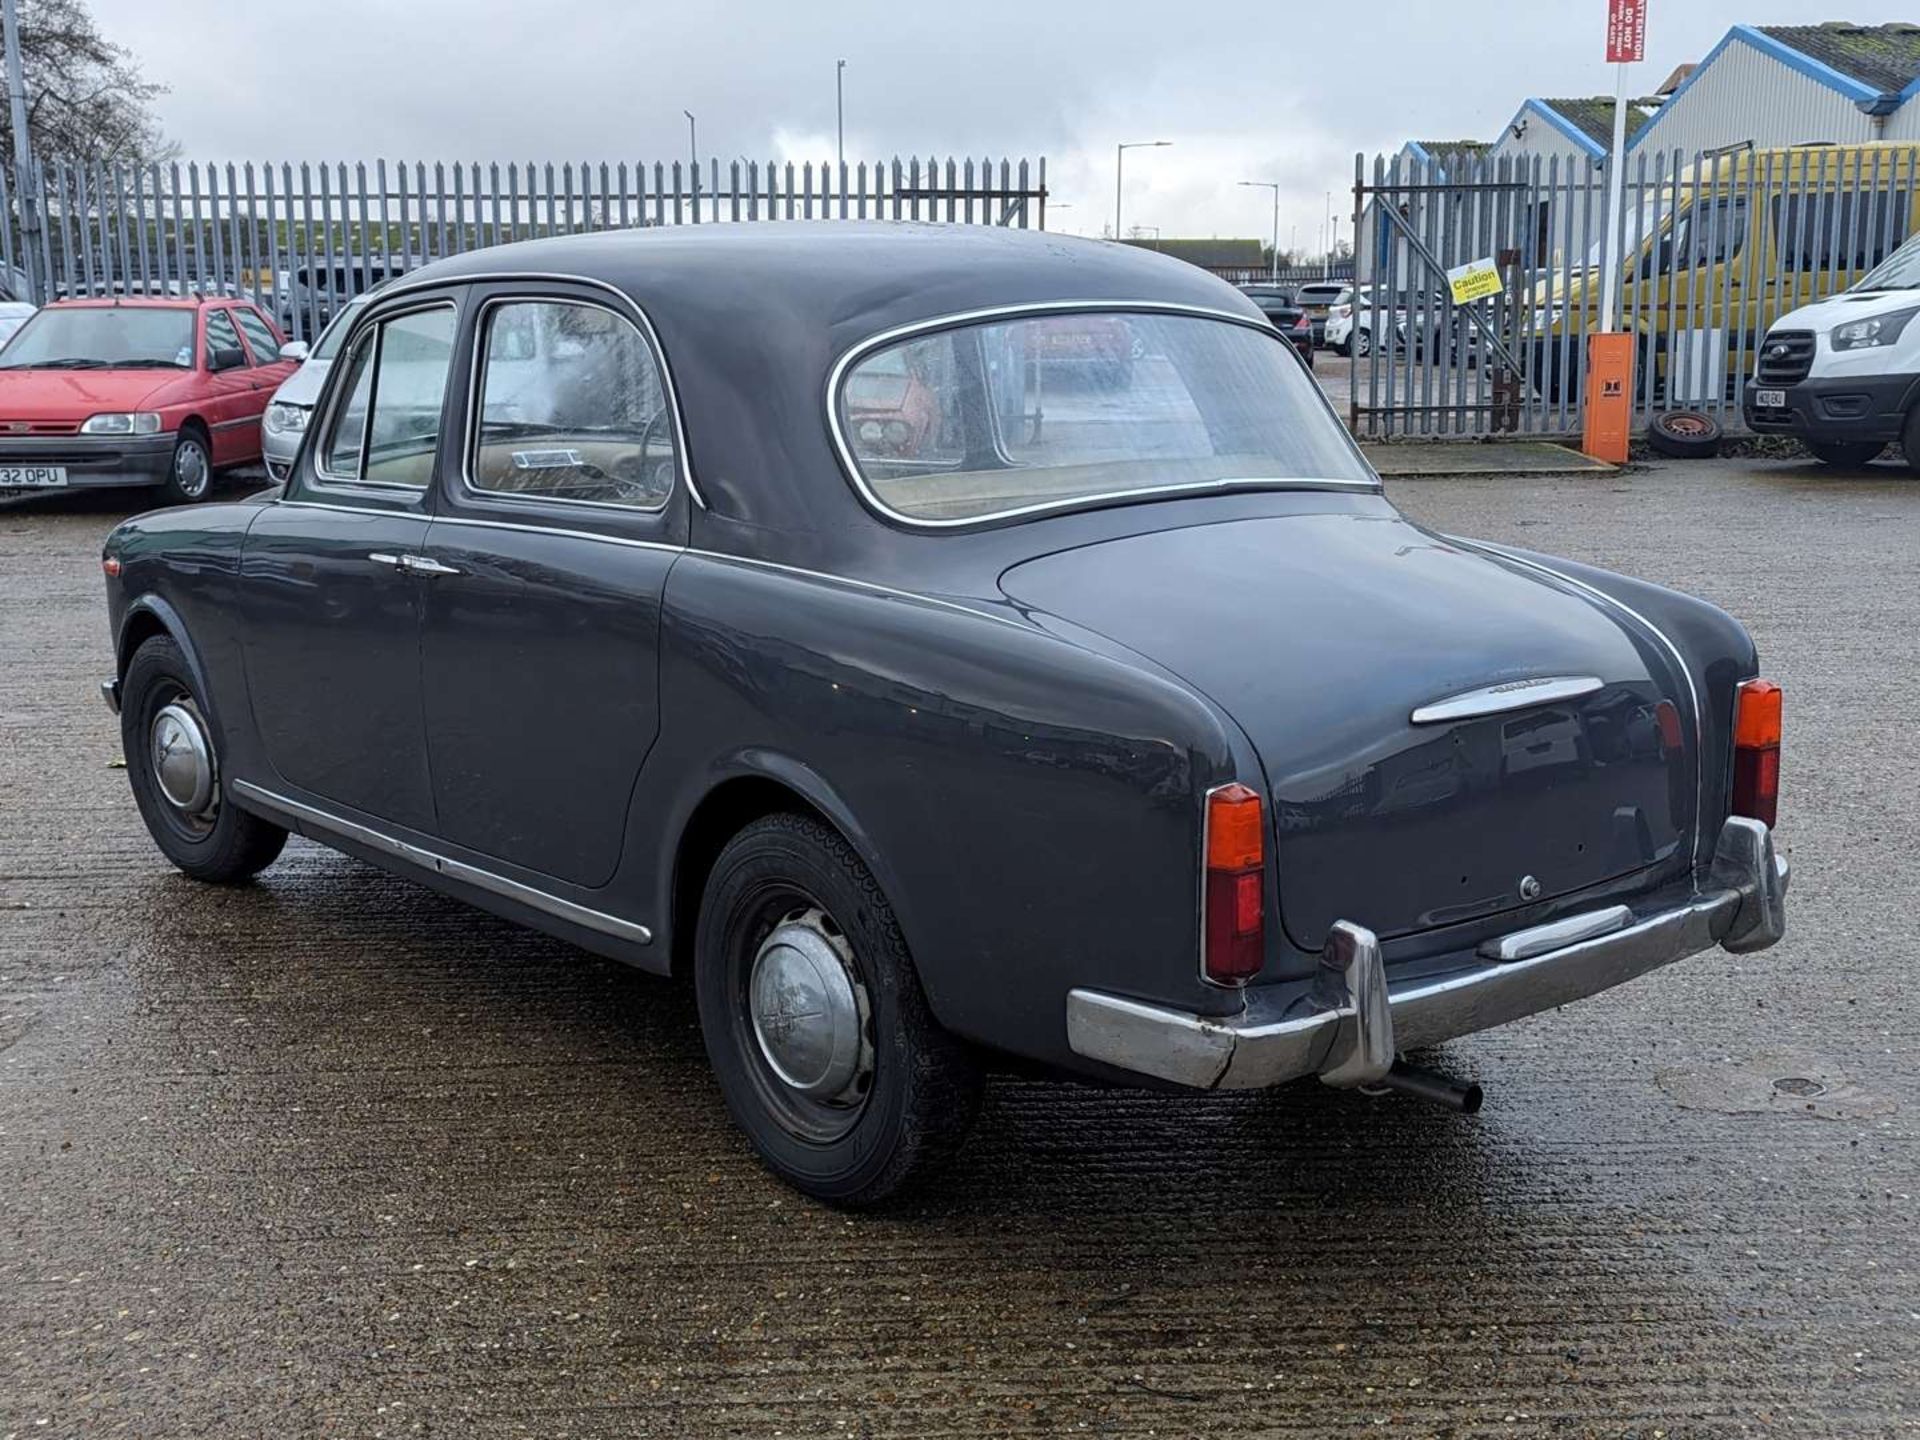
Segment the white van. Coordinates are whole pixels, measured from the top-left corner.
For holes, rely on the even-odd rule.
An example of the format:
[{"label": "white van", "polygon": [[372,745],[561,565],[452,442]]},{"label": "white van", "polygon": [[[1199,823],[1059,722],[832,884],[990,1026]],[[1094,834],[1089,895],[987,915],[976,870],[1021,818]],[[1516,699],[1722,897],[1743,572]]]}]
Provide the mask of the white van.
[{"label": "white van", "polygon": [[1743,408],[1747,426],[1759,434],[1788,434],[1800,439],[1817,458],[1831,465],[1858,466],[1875,459],[1889,443],[1901,443],[1909,468],[1920,471],[1920,322],[1920,232],[1849,289],[1780,316],[1759,347],[1756,372],[1745,393]]}]

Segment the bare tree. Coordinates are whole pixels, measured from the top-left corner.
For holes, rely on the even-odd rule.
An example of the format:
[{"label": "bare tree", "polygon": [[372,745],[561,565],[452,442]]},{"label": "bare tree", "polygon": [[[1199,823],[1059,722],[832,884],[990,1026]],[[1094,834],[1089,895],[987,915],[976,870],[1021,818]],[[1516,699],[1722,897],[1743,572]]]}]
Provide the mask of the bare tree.
[{"label": "bare tree", "polygon": [[[19,0],[20,43],[27,102],[29,135],[34,153],[43,158],[85,162],[144,161],[170,158],[177,148],[164,138],[150,106],[167,88],[147,80],[131,53],[102,36],[84,0]],[[10,112],[0,106],[0,156],[12,155],[12,129]]]}]

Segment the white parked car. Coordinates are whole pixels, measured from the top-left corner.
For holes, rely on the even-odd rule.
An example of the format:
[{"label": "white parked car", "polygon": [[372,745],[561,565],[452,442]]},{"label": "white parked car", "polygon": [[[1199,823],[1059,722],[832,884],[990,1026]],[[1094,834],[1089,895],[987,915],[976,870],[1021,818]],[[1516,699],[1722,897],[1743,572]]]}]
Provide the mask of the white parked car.
[{"label": "white parked car", "polygon": [[0,301],[0,345],[4,345],[36,311],[36,307],[24,301]]}]

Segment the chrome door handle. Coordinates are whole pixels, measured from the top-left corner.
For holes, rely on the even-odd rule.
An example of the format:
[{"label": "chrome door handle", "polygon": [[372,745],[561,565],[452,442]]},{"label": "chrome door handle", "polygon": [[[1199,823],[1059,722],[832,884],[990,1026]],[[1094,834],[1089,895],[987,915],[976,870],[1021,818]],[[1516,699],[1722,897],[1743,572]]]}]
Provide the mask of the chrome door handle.
[{"label": "chrome door handle", "polygon": [[366,558],[372,563],[397,569],[406,568],[406,557],[394,554],[381,552],[372,552]]},{"label": "chrome door handle", "polygon": [[461,572],[455,567],[448,566],[427,556],[410,554],[400,558],[399,565],[411,573],[432,576],[457,575]]}]

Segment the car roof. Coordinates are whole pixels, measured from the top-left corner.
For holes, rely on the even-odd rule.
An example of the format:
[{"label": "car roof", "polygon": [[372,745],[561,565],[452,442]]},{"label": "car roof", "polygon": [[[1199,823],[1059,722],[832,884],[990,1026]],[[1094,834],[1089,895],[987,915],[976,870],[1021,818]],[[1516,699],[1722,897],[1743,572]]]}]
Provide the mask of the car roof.
[{"label": "car roof", "polygon": [[[846,350],[894,329],[950,317],[1063,302],[1171,304],[1220,311],[1266,326],[1265,314],[1235,286],[1179,259],[1134,246],[989,225],[938,225],[918,221],[818,221],[709,223],[561,236],[472,251],[423,266],[382,290],[374,309],[437,284],[492,278],[582,279],[624,293],[645,314],[661,342],[686,421],[690,460],[711,512],[789,531],[839,529],[867,515],[840,471],[826,422],[825,395],[833,364]],[[807,484],[770,485],[803,461]]]},{"label": "car roof", "polygon": [[46,308],[110,308],[195,309],[235,303],[242,297],[226,296],[200,296],[172,297],[130,295],[126,296],[96,296],[63,298],[51,300]]}]

